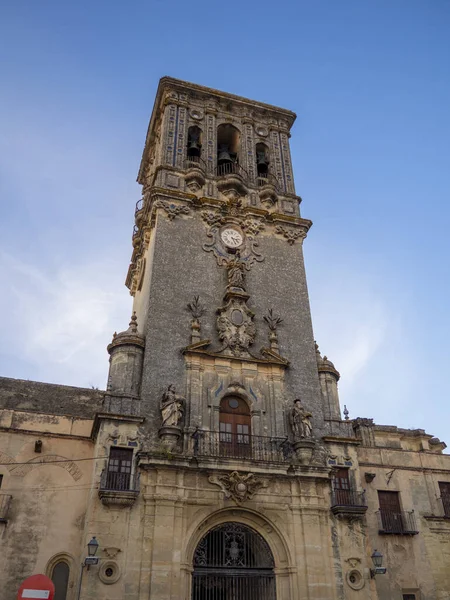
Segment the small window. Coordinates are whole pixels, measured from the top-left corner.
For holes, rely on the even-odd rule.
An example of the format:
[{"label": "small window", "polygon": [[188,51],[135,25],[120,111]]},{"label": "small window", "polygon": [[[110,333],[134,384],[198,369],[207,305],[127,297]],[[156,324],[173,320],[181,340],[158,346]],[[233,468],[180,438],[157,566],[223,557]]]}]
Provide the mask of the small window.
[{"label": "small window", "polygon": [[444,515],[446,517],[450,517],[450,482],[439,482],[440,495],[443,507]]},{"label": "small window", "polygon": [[416,600],[416,595],[414,594],[406,593],[408,594],[403,594],[402,597],[403,600]]},{"label": "small window", "polygon": [[3,476],[4,475],[0,474],[0,489],[2,486]]},{"label": "small window", "polygon": [[129,490],[130,488],[133,450],[122,448],[111,447],[108,464],[107,477],[107,489],[114,490]]},{"label": "small window", "polygon": [[66,600],[69,580],[69,576],[70,572],[69,566],[66,562],[62,561],[56,564],[53,569],[51,579],[55,586],[55,591],[54,600]]}]

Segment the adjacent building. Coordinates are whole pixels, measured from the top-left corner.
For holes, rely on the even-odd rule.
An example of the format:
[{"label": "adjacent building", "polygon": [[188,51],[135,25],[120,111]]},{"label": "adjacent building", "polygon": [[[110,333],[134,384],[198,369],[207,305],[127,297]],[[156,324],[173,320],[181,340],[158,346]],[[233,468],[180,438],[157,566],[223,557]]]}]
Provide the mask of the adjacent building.
[{"label": "adjacent building", "polygon": [[[45,572],[56,584],[56,600],[442,600],[450,598],[450,457],[442,453],[446,444],[422,431],[374,424],[371,418],[342,418],[338,392],[339,372],[314,341],[302,250],[311,222],[300,214],[301,198],[296,195],[289,146],[294,112],[167,77],[160,80],[138,176],[143,198],[136,204],[132,256],[126,282],[134,301],[130,325],[109,343],[110,368],[106,391],[0,378],[0,599],[13,600],[24,577]],[[86,565],[87,543],[98,542],[97,564]]]}]

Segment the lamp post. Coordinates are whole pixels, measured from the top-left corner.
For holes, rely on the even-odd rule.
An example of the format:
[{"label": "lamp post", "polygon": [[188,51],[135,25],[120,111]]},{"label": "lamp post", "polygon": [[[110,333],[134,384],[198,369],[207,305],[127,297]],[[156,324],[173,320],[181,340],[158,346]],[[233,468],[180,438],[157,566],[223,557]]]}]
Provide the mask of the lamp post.
[{"label": "lamp post", "polygon": [[372,553],[371,558],[375,568],[374,569],[370,569],[371,578],[373,578],[377,575],[381,574],[385,574],[387,570],[385,567],[382,567],[383,560],[383,556],[381,552],[374,550],[373,555]]},{"label": "lamp post", "polygon": [[77,600],[80,600],[82,584],[84,568],[87,567],[87,571],[91,567],[89,566],[98,564],[99,558],[95,556],[98,550],[99,544],[95,536],[94,535],[87,545],[88,551],[88,556],[84,560],[81,565],[81,569],[78,589]]}]

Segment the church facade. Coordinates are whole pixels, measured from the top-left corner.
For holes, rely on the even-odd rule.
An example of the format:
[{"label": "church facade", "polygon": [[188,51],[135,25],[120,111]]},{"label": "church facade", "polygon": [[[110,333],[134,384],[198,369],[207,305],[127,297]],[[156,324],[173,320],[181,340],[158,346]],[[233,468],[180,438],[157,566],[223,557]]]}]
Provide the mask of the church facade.
[{"label": "church facade", "polygon": [[[446,444],[422,431],[379,425],[366,418],[342,418],[338,392],[339,372],[314,341],[302,250],[311,222],[300,214],[301,199],[296,195],[289,146],[294,112],[170,78],[160,80],[138,177],[143,197],[136,205],[132,256],[126,282],[134,301],[130,325],[109,343],[110,369],[105,391],[1,378],[0,392],[0,599],[13,600],[25,576],[46,573],[56,584],[56,600],[444,600],[450,598],[450,457],[443,453]],[[98,564],[86,564],[87,544],[96,537]]]}]

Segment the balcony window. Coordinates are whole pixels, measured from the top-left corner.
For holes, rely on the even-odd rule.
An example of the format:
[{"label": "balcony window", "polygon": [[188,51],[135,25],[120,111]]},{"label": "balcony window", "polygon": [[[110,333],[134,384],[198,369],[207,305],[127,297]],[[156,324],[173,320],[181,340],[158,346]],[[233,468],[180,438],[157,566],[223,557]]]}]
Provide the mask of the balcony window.
[{"label": "balcony window", "polygon": [[439,482],[440,496],[443,507],[444,517],[450,517],[450,482]]},{"label": "balcony window", "polygon": [[400,502],[399,493],[394,491],[378,491],[379,501],[380,508],[378,512],[379,528],[379,533],[405,535],[412,535],[418,533],[415,520],[414,511],[405,511],[401,509]]},{"label": "balcony window", "polygon": [[107,468],[106,489],[113,490],[129,490],[130,488],[132,461],[133,450],[124,448],[116,448],[112,447],[110,451],[110,455]]},{"label": "balcony window", "polygon": [[219,429],[220,454],[224,456],[232,456],[243,457],[248,456],[251,452],[251,418],[249,408],[245,401],[236,397],[225,397],[220,404]]},{"label": "balcony window", "polygon": [[364,491],[357,491],[351,484],[349,476],[349,469],[344,468],[335,470],[332,480],[332,486],[331,509],[334,514],[338,514],[352,516],[362,515],[366,512],[367,508]]}]

